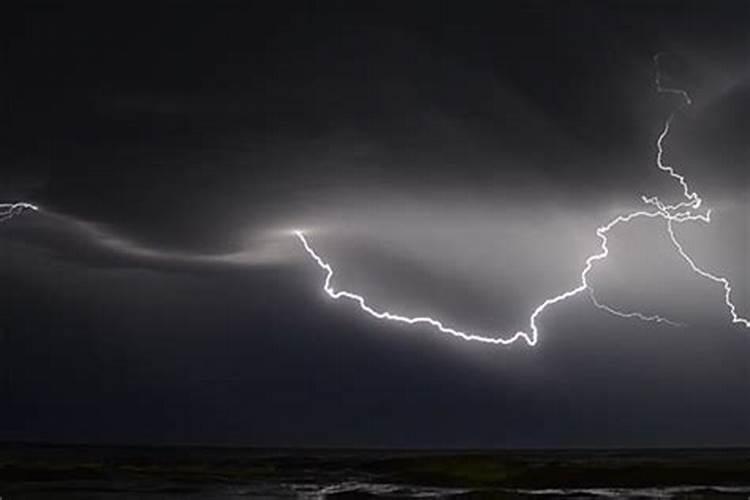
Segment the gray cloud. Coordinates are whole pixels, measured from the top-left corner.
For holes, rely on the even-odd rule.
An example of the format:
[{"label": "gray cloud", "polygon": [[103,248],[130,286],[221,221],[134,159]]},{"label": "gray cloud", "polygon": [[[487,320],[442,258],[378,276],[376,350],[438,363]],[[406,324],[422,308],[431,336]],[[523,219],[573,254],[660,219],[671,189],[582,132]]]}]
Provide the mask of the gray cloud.
[{"label": "gray cloud", "polygon": [[55,258],[79,263],[85,266],[120,268],[146,268],[155,270],[176,271],[214,270],[261,266],[276,265],[289,260],[291,253],[289,244],[285,244],[288,237],[270,232],[253,234],[246,247],[228,253],[200,254],[146,246],[121,235],[101,224],[86,221],[70,216],[41,209],[24,218],[13,221],[13,225],[4,229],[10,243],[19,243],[31,246]]},{"label": "gray cloud", "polygon": [[346,304],[329,301],[320,289],[324,277],[288,232],[298,227],[337,269],[335,286],[366,294],[376,306],[406,313],[431,314],[463,329],[499,334],[525,326],[535,305],[577,283],[584,258],[599,248],[594,229],[617,215],[639,207],[642,193],[674,201],[681,193],[654,165],[655,140],[675,102],[654,92],[653,53],[668,50],[679,60],[669,77],[694,92],[695,105],[676,117],[667,155],[715,211],[712,225],[681,224],[678,235],[701,266],[733,280],[740,313],[748,313],[747,4],[564,2],[387,6],[335,3],[288,7],[255,3],[212,9],[126,9],[34,10],[14,26],[7,62],[10,87],[0,200],[29,199],[46,209],[0,224],[4,373],[11,373],[0,439],[246,443],[260,445],[530,446],[685,445],[747,442],[750,335],[729,325],[720,287],[690,273],[665,236],[663,221],[638,222],[611,232],[611,256],[590,273],[599,298],[616,307],[666,315],[688,325],[679,329],[616,318],[594,308],[585,294],[549,308],[540,319],[540,345],[487,348],[416,327],[379,323]]}]

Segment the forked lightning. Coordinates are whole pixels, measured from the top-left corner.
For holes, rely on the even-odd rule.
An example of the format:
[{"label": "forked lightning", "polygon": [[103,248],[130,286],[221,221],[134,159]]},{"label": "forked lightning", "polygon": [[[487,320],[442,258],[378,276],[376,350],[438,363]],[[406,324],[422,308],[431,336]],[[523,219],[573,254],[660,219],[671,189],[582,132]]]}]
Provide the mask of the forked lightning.
[{"label": "forked lightning", "polygon": [[465,340],[492,344],[509,345],[522,338],[530,347],[536,345],[539,339],[538,317],[550,306],[587,290],[594,305],[605,312],[624,318],[633,318],[678,326],[676,322],[657,315],[649,315],[638,312],[623,312],[601,302],[597,299],[588,280],[588,275],[597,262],[605,260],[609,253],[607,234],[617,225],[628,223],[637,218],[656,218],[665,220],[668,234],[678,253],[696,275],[723,285],[725,302],[733,322],[750,328],[750,321],[738,315],[731,299],[732,289],[728,279],[710,273],[699,267],[677,239],[674,224],[692,221],[711,222],[710,209],[703,213],[697,212],[703,203],[697,192],[691,190],[685,177],[664,162],[664,142],[669,134],[672,123],[678,111],[684,107],[691,105],[692,101],[687,91],[663,86],[659,60],[662,55],[658,53],[654,58],[656,69],[656,88],[659,93],[677,95],[682,102],[667,118],[656,142],[657,149],[656,160],[657,167],[679,183],[682,189],[682,201],[670,205],[663,203],[657,196],[641,197],[642,201],[653,209],[633,212],[618,216],[596,230],[600,243],[599,251],[586,259],[578,283],[574,288],[547,299],[534,309],[529,319],[528,330],[507,334],[488,335],[466,332],[443,324],[440,320],[426,316],[410,316],[378,309],[368,304],[364,296],[352,292],[333,289],[334,269],[313,248],[302,230],[293,231],[306,252],[326,274],[322,289],[333,299],[344,299],[356,303],[362,311],[378,319],[409,324],[426,324],[439,331]]}]

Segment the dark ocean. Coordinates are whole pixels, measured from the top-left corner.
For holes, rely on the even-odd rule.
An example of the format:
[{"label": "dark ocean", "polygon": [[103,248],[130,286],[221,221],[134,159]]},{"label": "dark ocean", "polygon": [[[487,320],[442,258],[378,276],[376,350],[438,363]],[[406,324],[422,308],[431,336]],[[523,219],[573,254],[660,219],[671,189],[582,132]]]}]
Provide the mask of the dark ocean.
[{"label": "dark ocean", "polygon": [[549,498],[637,498],[750,499],[750,449],[604,450],[458,451],[259,449],[182,446],[174,447],[131,447],[0,444],[0,495],[3,500],[26,499],[104,499],[111,500],[192,498],[196,499],[367,498],[542,499]]}]

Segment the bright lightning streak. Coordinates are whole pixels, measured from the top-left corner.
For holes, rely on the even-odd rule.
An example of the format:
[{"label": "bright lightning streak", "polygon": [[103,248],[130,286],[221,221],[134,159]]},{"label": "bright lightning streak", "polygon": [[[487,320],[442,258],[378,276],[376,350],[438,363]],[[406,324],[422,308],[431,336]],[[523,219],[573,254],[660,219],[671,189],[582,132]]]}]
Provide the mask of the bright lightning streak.
[{"label": "bright lightning streak", "polygon": [[40,209],[37,206],[30,203],[22,202],[15,203],[0,203],[0,221],[4,221],[9,219],[21,213],[26,210],[37,211]]},{"label": "bright lightning streak", "polygon": [[[672,241],[678,252],[689,265],[693,272],[701,276],[714,282],[722,284],[724,291],[724,297],[725,303],[729,311],[733,323],[737,324],[741,324],[747,328],[750,328],[750,320],[739,316],[736,312],[736,307],[731,298],[732,289],[730,282],[726,278],[717,276],[713,274],[703,270],[697,266],[692,258],[687,253],[677,238],[674,231],[672,220],[668,220],[668,232]],[[708,221],[710,223],[710,214],[707,215]]]},{"label": "bright lightning streak", "polygon": [[[664,150],[663,142],[668,133],[672,120],[678,111],[674,111],[668,118],[663,131],[657,141],[657,167],[678,181],[683,190],[683,197],[687,200],[673,205],[665,205],[656,197],[649,198],[643,197],[644,202],[654,205],[662,211],[667,219],[667,229],[671,240],[680,255],[688,264],[693,272],[706,279],[722,285],[724,289],[724,301],[730,314],[733,323],[750,328],[750,320],[739,316],[736,311],[736,305],[731,301],[732,288],[728,279],[708,272],[699,267],[677,239],[674,229],[673,222],[700,221],[707,223],[711,223],[711,211],[707,210],[705,214],[692,214],[691,210],[700,208],[702,200],[696,191],[691,191],[684,176],[676,172],[673,167],[664,164],[663,159]],[[673,93],[682,97],[684,106],[688,106],[693,102],[687,92],[683,90],[663,87],[661,83],[661,73],[659,69],[659,59],[662,54],[657,54],[654,58],[656,69],[656,81],[657,91],[661,93]],[[685,212],[674,214],[670,212],[686,208]]]},{"label": "bright lightning streak", "polygon": [[677,251],[695,273],[714,282],[722,284],[725,291],[725,301],[733,322],[750,328],[750,321],[739,316],[731,299],[732,288],[728,280],[705,271],[698,267],[676,238],[673,224],[691,221],[710,222],[710,209],[703,214],[692,212],[701,206],[702,200],[696,192],[691,190],[685,177],[677,172],[673,167],[664,163],[664,142],[670,132],[671,125],[679,109],[693,103],[686,90],[663,87],[659,62],[660,53],[654,57],[656,68],[656,88],[659,93],[668,93],[680,96],[683,102],[665,121],[664,126],[656,142],[657,149],[656,162],[657,167],[679,183],[682,188],[684,201],[670,205],[665,204],[656,197],[641,196],[644,203],[656,207],[655,211],[638,211],[618,216],[595,231],[600,240],[600,247],[598,252],[588,257],[580,274],[580,281],[576,287],[546,300],[536,307],[530,317],[528,331],[518,331],[511,335],[499,336],[488,336],[466,332],[445,325],[439,320],[426,316],[411,317],[387,311],[379,311],[368,304],[363,296],[348,291],[334,290],[332,283],[335,271],[322,257],[317,254],[302,231],[294,231],[304,249],[326,274],[323,289],[327,295],[336,300],[345,299],[357,303],[361,310],[378,319],[411,324],[427,324],[441,332],[466,340],[492,344],[508,345],[522,339],[530,346],[536,345],[539,337],[537,318],[550,306],[568,299],[588,289],[593,305],[610,314],[623,318],[635,318],[645,321],[663,323],[676,326],[680,324],[658,315],[648,315],[638,312],[624,312],[602,303],[596,297],[588,281],[588,275],[596,263],[605,259],[609,254],[607,233],[620,223],[628,223],[637,218],[660,218],[666,220],[668,234]]},{"label": "bright lightning streak", "polygon": [[[621,223],[626,223],[638,217],[646,217],[650,218],[663,217],[662,213],[658,211],[651,212],[641,211],[619,216],[607,224],[598,228],[596,232],[601,241],[600,251],[588,257],[580,276],[580,284],[574,288],[546,300],[535,308],[529,320],[529,332],[518,331],[509,336],[487,336],[465,332],[445,325],[440,321],[427,316],[411,317],[386,311],[379,311],[368,305],[363,296],[347,291],[336,291],[331,284],[334,274],[333,268],[313,250],[303,232],[296,230],[295,234],[301,242],[305,250],[326,273],[323,289],[332,299],[346,299],[356,302],[363,311],[378,319],[393,321],[410,324],[428,324],[440,331],[468,341],[474,341],[492,344],[508,345],[520,339],[524,339],[528,345],[533,346],[538,343],[538,331],[537,318],[547,307],[572,297],[589,288],[588,275],[595,263],[606,258],[609,254],[607,234],[612,228]],[[622,317],[637,317],[644,320],[655,321],[671,322],[663,318],[646,316],[639,313],[621,313],[598,303],[595,299],[595,304],[607,311]]]},{"label": "bright lightning streak", "polygon": [[468,333],[446,326],[438,320],[428,317],[410,317],[385,311],[377,311],[367,304],[364,297],[347,291],[336,291],[331,284],[334,274],[333,268],[318,255],[310,245],[304,234],[300,231],[295,231],[296,235],[300,240],[305,250],[326,273],[323,289],[332,299],[346,299],[356,302],[362,310],[376,318],[410,324],[428,324],[440,331],[469,341],[476,341],[486,343],[507,345],[514,342],[522,337],[529,345],[535,345],[537,341],[537,329],[535,321],[537,316],[546,306],[575,294],[581,291],[577,289],[568,293],[565,297],[561,296],[548,300],[536,309],[530,320],[531,330],[531,335],[519,330],[509,338],[491,337]]}]

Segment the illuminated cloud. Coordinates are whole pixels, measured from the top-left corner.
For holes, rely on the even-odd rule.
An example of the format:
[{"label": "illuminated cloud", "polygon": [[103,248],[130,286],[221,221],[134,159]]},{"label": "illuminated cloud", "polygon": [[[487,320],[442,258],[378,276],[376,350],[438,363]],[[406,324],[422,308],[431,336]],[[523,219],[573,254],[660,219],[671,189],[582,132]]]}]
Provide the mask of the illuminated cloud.
[{"label": "illuminated cloud", "polygon": [[439,331],[465,340],[491,344],[508,345],[522,339],[530,346],[535,346],[539,339],[538,317],[550,306],[575,296],[588,289],[590,298],[596,307],[610,314],[627,319],[633,318],[678,326],[676,322],[659,315],[651,315],[636,311],[623,311],[601,302],[596,296],[588,280],[588,276],[597,262],[605,260],[609,255],[608,232],[620,224],[626,224],[638,218],[660,218],[667,221],[667,230],[671,240],[680,256],[688,263],[692,271],[702,277],[722,285],[724,289],[724,301],[730,314],[732,322],[750,328],[750,321],[738,315],[732,299],[732,286],[727,278],[717,276],[700,268],[678,240],[674,231],[674,223],[697,222],[709,223],[711,219],[710,209],[704,213],[696,212],[702,206],[702,200],[696,191],[690,190],[686,177],[664,162],[664,142],[669,134],[672,123],[678,111],[684,106],[690,106],[693,100],[685,90],[664,85],[661,64],[663,54],[659,53],[654,58],[656,72],[655,83],[657,92],[661,94],[672,94],[680,97],[680,106],[668,116],[657,139],[656,164],[659,170],[666,173],[680,185],[684,200],[674,204],[663,203],[657,196],[642,196],[642,202],[657,209],[653,211],[637,211],[618,216],[595,230],[601,242],[599,251],[587,257],[577,286],[545,300],[534,309],[529,319],[528,331],[521,330],[504,336],[492,336],[467,332],[445,325],[441,320],[428,316],[413,316],[374,308],[363,295],[334,288],[332,282],[334,275],[334,268],[316,252],[302,231],[294,231],[304,249],[317,265],[326,272],[323,289],[327,295],[334,299],[345,299],[356,303],[362,311],[377,319],[414,325],[425,324]]}]

